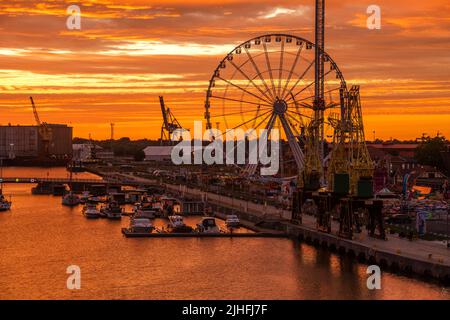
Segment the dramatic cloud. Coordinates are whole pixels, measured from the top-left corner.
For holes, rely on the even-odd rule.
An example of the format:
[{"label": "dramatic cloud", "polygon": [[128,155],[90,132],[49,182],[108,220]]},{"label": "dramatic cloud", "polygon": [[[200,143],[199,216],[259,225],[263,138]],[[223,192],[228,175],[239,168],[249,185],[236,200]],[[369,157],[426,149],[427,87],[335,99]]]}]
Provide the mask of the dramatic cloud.
[{"label": "dramatic cloud", "polygon": [[[189,126],[193,120],[203,118],[205,94],[212,73],[222,58],[237,45],[258,35],[277,32],[294,34],[314,41],[314,1],[224,0],[219,5],[212,1],[150,0],[83,0],[78,3],[81,9],[82,30],[70,30],[66,28],[67,6],[75,3],[59,0],[3,0],[0,4],[0,103],[4,123],[33,123],[33,117],[27,98],[33,94],[42,118],[49,122],[73,124],[77,136],[87,136],[90,132],[95,139],[108,137],[110,121],[116,123],[116,135],[135,137],[158,137],[161,123],[157,96],[163,94],[179,120]],[[339,66],[348,84],[360,84],[366,130],[370,138],[374,130],[377,137],[415,138],[425,132],[433,135],[438,130],[450,138],[450,54],[450,5],[447,0],[420,0],[376,1],[381,9],[381,30],[366,29],[366,9],[373,1],[346,1],[326,0],[326,49]]]}]

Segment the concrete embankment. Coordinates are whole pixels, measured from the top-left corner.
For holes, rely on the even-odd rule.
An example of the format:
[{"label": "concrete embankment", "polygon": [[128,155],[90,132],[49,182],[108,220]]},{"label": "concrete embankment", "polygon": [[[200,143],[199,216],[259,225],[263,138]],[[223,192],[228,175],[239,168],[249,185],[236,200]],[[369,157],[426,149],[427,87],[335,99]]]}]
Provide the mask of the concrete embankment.
[{"label": "concrete embankment", "polygon": [[263,205],[240,199],[236,199],[180,185],[163,184],[167,190],[179,195],[199,198],[213,205],[215,213],[223,217],[227,212],[233,212],[238,214],[241,220],[246,221],[246,227],[256,231],[278,230],[286,233],[289,237],[327,248],[334,251],[349,255],[371,264],[377,264],[382,268],[407,274],[413,274],[438,279],[448,284],[450,280],[450,251],[443,243],[420,240],[410,241],[391,234],[387,241],[370,237],[364,232],[355,235],[353,240],[343,239],[337,235],[338,226],[337,222],[332,222],[332,233],[325,233],[317,231],[314,217],[304,215],[302,225],[293,224],[290,220],[291,212],[268,205]]},{"label": "concrete embankment", "polygon": [[[364,232],[355,235],[353,240],[343,239],[337,235],[338,223],[332,221],[332,233],[324,233],[316,230],[316,222],[314,217],[304,215],[301,226],[290,221],[291,212],[277,207],[252,202],[241,199],[237,199],[181,185],[162,183],[161,187],[181,198],[186,197],[201,199],[214,207],[215,215],[224,215],[231,212],[236,213],[249,229],[259,232],[279,231],[294,239],[303,240],[312,244],[328,248],[331,250],[357,257],[361,261],[379,265],[382,268],[407,274],[414,274],[441,280],[448,285],[450,281],[450,251],[443,243],[420,240],[410,241],[390,234],[387,241],[370,237]],[[160,184],[156,181],[122,174],[123,178],[138,179],[139,183],[151,185]],[[101,171],[95,173],[102,175]]]}]

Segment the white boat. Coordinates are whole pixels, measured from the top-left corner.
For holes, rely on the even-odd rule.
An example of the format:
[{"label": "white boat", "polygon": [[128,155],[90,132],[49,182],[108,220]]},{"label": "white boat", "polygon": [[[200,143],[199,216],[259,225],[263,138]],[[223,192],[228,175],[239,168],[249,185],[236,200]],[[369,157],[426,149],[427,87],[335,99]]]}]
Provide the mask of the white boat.
[{"label": "white boat", "polygon": [[62,199],[62,204],[68,206],[75,206],[79,204],[80,204],[80,197],[72,192],[68,192],[70,193],[65,194]]},{"label": "white boat", "polygon": [[153,207],[151,203],[144,202],[144,203],[137,204],[134,209],[134,217],[139,218],[144,218],[153,219],[156,217],[157,213],[155,209]]},{"label": "white boat", "polygon": [[193,231],[193,228],[185,224],[182,216],[178,215],[173,215],[168,217],[169,221],[169,223],[168,228],[170,232],[177,233],[188,233]]},{"label": "white boat", "polygon": [[154,227],[149,218],[131,218],[130,221],[129,231],[135,233],[150,233],[153,231]]},{"label": "white boat", "polygon": [[206,233],[219,233],[220,231],[217,225],[216,224],[215,219],[212,217],[203,217],[200,223],[197,224],[197,228],[195,229],[199,232]]},{"label": "white boat", "polygon": [[227,215],[226,218],[225,223],[228,228],[236,228],[240,226],[240,221],[237,215],[231,214],[233,215]]},{"label": "white boat", "polygon": [[105,214],[106,218],[111,219],[121,219],[123,211],[123,210],[118,203],[114,201],[110,201],[106,206],[100,209],[101,213]]},{"label": "white boat", "polygon": [[98,203],[102,202],[102,199],[100,197],[96,196],[90,196],[89,198],[88,196],[87,202],[94,203]]},{"label": "white boat", "polygon": [[89,203],[84,206],[82,211],[86,218],[91,219],[99,218],[100,216],[100,212],[97,208],[95,204]]}]

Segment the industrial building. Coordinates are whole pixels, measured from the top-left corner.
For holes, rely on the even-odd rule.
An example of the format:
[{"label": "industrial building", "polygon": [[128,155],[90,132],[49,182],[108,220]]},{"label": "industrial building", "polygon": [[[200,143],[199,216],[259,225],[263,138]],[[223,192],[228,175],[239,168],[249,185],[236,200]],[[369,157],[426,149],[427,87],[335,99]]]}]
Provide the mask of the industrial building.
[{"label": "industrial building", "polygon": [[[14,126],[10,125],[6,126],[0,126],[0,158],[5,159],[31,159],[40,157],[44,152],[44,142],[39,132],[39,126],[19,125]],[[60,124],[47,124],[53,134],[49,142],[48,147],[48,156],[57,159],[66,159],[72,157],[72,127]]]},{"label": "industrial building", "polygon": [[169,161],[171,160],[171,154],[173,147],[174,146],[147,146],[143,151],[145,155],[145,160],[148,161],[154,161],[158,162]]}]

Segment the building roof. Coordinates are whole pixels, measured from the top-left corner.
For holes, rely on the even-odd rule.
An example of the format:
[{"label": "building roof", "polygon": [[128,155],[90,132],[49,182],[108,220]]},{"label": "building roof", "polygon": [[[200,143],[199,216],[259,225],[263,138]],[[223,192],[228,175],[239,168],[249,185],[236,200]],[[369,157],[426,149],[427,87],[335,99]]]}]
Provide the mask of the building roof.
[{"label": "building roof", "polygon": [[381,144],[367,144],[368,147],[371,147],[379,149],[398,149],[409,150],[417,148],[418,144],[405,143],[403,144],[383,144],[379,143]]},{"label": "building roof", "polygon": [[148,146],[143,150],[146,156],[170,156],[173,148],[173,146]]}]

